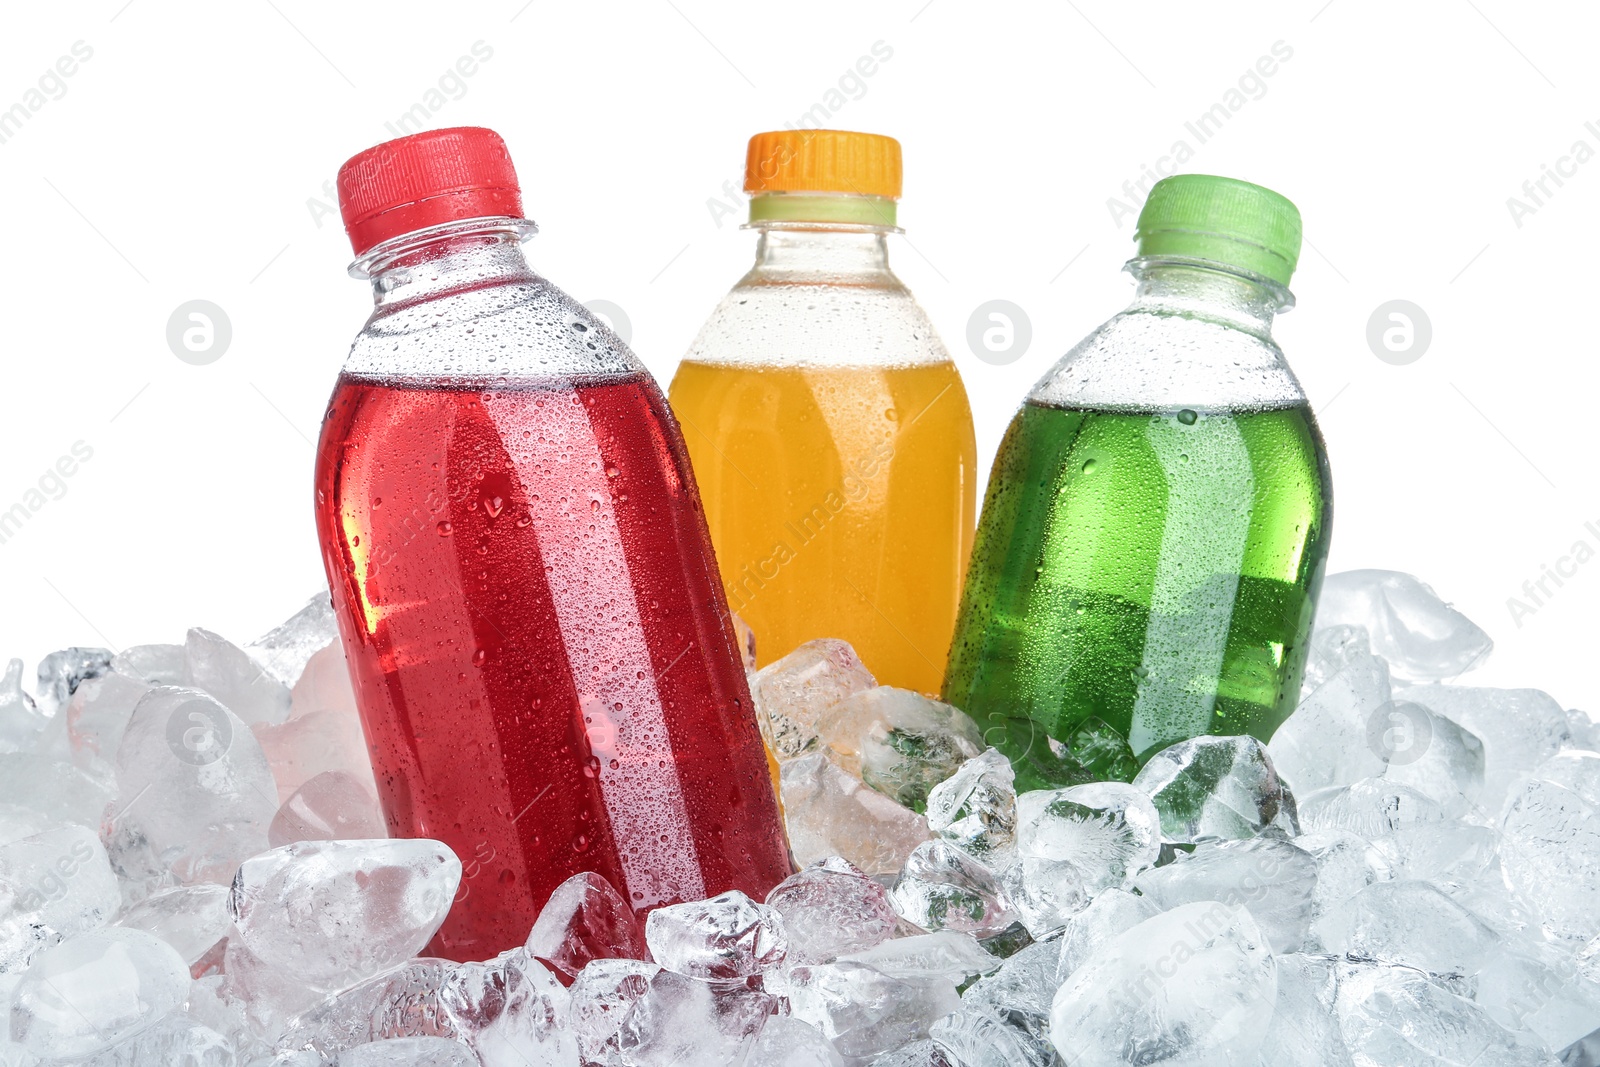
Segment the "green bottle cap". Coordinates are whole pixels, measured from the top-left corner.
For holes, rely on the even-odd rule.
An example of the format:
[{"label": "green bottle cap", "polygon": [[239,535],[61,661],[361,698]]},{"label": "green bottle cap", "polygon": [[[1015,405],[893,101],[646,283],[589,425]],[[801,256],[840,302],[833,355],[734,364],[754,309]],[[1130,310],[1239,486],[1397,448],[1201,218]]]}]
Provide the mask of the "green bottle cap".
[{"label": "green bottle cap", "polygon": [[1135,235],[1140,257],[1181,257],[1214,261],[1260,275],[1286,287],[1297,264],[1302,242],[1301,216],[1293,203],[1271,190],[1239,180],[1208,175],[1184,174],[1164,178],[1153,186],[1139,216]]}]

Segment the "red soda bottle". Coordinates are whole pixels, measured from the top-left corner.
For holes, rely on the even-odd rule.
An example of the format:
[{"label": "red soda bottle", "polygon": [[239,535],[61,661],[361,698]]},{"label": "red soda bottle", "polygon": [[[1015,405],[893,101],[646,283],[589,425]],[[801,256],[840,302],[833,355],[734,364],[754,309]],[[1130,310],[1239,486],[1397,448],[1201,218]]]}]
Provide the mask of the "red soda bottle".
[{"label": "red soda bottle", "polygon": [[792,870],[780,814],[685,446],[658,386],[620,339],[583,307],[528,267],[520,243],[536,229],[522,214],[518,182],[502,139],[485,128],[432,131],[378,145],[347,161],[337,179],[341,211],[357,257],[350,273],[372,280],[376,307],[351,349],[324,418],[316,471],[316,516],[325,562],[387,821],[393,835],[437,837],[456,849],[465,871],[458,900],[428,952],[457,960],[483,959],[522,943],[550,891],[575,872],[598,871],[640,911],[738,888],[758,899]]}]

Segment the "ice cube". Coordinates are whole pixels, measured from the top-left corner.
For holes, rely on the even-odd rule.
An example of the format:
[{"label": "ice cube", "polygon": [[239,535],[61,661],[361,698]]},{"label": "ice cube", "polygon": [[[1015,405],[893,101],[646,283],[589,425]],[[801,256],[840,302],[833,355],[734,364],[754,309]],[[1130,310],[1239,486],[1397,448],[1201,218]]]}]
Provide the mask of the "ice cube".
[{"label": "ice cube", "polygon": [[1478,805],[1485,783],[1485,756],[1483,743],[1475,734],[1450,719],[1416,703],[1399,699],[1384,706],[1369,729],[1369,742],[1375,744],[1387,763],[1383,778],[1408,785],[1439,803],[1447,818],[1459,818]]},{"label": "ice cube", "polygon": [[652,911],[645,923],[645,940],[654,960],[667,970],[699,979],[736,979],[770,970],[782,963],[789,948],[783,919],[776,909],[755,902],[736,889],[705,900],[666,906]]},{"label": "ice cube", "polygon": [[757,669],[757,641],[755,633],[745,620],[736,613],[730,612],[729,617],[732,624],[736,647],[739,652],[747,674],[754,674]]},{"label": "ice cube", "polygon": [[292,971],[308,985],[330,991],[350,985],[406,961],[426,944],[446,915],[461,878],[461,864],[448,847],[434,840],[307,841],[274,849],[245,860],[233,882],[228,904],[241,940],[252,953],[268,965]]},{"label": "ice cube", "polygon": [[55,714],[56,710],[64,706],[79,684],[86,680],[99,677],[110,671],[113,654],[109,649],[87,647],[73,647],[48,654],[40,662],[37,671],[37,692],[40,703],[48,714]]},{"label": "ice cube", "polygon": [[1171,864],[1143,872],[1135,883],[1137,890],[1160,908],[1173,909],[1196,902],[1214,901],[1246,908],[1275,953],[1298,952],[1308,936],[1313,915],[1317,868],[1313,858],[1287,841],[1267,836],[1249,840],[1201,844],[1189,856],[1179,855]]},{"label": "ice cube", "polygon": [[[402,1037],[430,1036],[456,1038],[455,1024],[440,1003],[439,992],[456,965],[444,960],[420,958],[326,998],[297,1016],[278,1040],[278,1048],[311,1051],[331,1060],[346,1049],[376,1041]],[[235,977],[233,948],[230,944],[228,976],[231,988]],[[254,1006],[259,999],[253,986],[241,990]],[[304,995],[304,983],[298,985]]]},{"label": "ice cube", "polygon": [[928,1036],[929,1028],[936,1019],[960,1009],[961,1002],[954,985],[944,978],[895,978],[864,964],[842,961],[831,964],[796,966],[791,972],[787,992],[794,1016],[817,1027],[849,1063],[859,1064]]},{"label": "ice cube", "polygon": [[375,839],[387,836],[387,828],[373,796],[358,778],[347,771],[324,771],[302,784],[280,808],[274,817],[268,831],[269,845],[276,847],[298,841]]},{"label": "ice cube", "polygon": [[185,646],[174,644],[148,644],[128,647],[116,654],[111,661],[112,670],[119,675],[149,686],[181,686],[185,684]]},{"label": "ice cube", "polygon": [[543,907],[524,944],[527,952],[572,978],[577,976],[591,960],[613,958],[642,959],[646,957],[644,934],[632,909],[621,895],[601,874],[586,872],[572,876],[559,885]]},{"label": "ice cube", "polygon": [[290,719],[300,718],[315,712],[341,712],[353,719],[360,719],[349,670],[341,642],[335,641],[313,654],[291,690],[291,704]]},{"label": "ice cube", "polygon": [[[1353,833],[1341,830],[1327,830],[1299,836],[1293,840],[1294,846],[1309,855],[1316,865],[1316,885],[1313,895],[1313,935],[1316,931],[1315,919],[1324,915],[1370,885],[1393,878],[1392,866],[1381,851]],[[1326,950],[1308,942],[1307,950]]]},{"label": "ice cube", "polygon": [[1054,1067],[1057,1061],[1054,1049],[1049,1043],[1003,1022],[1000,1018],[973,1006],[965,1005],[961,1011],[941,1018],[930,1025],[930,1037],[959,1067]]},{"label": "ice cube", "polygon": [[[237,1048],[228,1037],[180,1012],[174,1012],[135,1036],[122,1041],[84,1063],[83,1067],[229,1067],[239,1061]],[[0,1052],[0,1064],[5,1062]]]},{"label": "ice cube", "polygon": [[1004,961],[999,970],[973,984],[963,995],[963,1008],[984,1011],[1036,1037],[1046,1037],[1052,998],[1060,983],[1055,979],[1063,941],[1058,938],[1028,945]]},{"label": "ice cube", "polygon": [[910,923],[929,931],[948,929],[981,935],[994,934],[1005,929],[1016,919],[993,873],[964,852],[945,841],[937,839],[918,845],[889,892],[889,899],[896,912]]},{"label": "ice cube", "polygon": [[1414,969],[1370,963],[1341,964],[1336,1006],[1344,1039],[1357,1065],[1405,1065],[1409,1067],[1453,1067],[1466,1064],[1500,1067],[1555,1067],[1547,1050],[1530,1046],[1492,1020],[1479,1006],[1429,980],[1426,974]]},{"label": "ice cube", "polygon": [[1578,793],[1554,783],[1528,778],[1514,788],[1501,819],[1500,867],[1507,885],[1527,898],[1539,911],[1546,932],[1559,939],[1587,941],[1600,932],[1600,810],[1586,803]]},{"label": "ice cube", "polygon": [[601,1061],[606,1050],[615,1051],[616,1035],[634,1005],[647,992],[651,979],[662,969],[655,964],[629,959],[596,959],[586,966],[570,988],[570,1025],[585,1063]]},{"label": "ice cube", "polygon": [[1300,798],[1299,808],[1302,825],[1307,832],[1335,830],[1348,831],[1370,842],[1391,835],[1411,832],[1424,827],[1432,829],[1447,821],[1442,808],[1434,801],[1411,787],[1384,778],[1362,779],[1348,786],[1324,789]]},{"label": "ice cube", "polygon": [[115,925],[144,931],[160,938],[175,948],[188,965],[194,964],[228,934],[232,920],[228,910],[229,888],[214,883],[175,888],[153,895],[124,909],[115,920]]},{"label": "ice cube", "polygon": [[278,807],[277,789],[261,749],[242,721],[213,698],[192,689],[157,687],[140,699],[118,750],[116,772],[122,820],[138,828],[183,883],[229,880],[241,859],[266,847],[268,827]]},{"label": "ice cube", "polygon": [[457,1041],[437,1037],[425,1036],[399,1038],[356,1046],[340,1054],[336,1067],[478,1067],[480,1060],[469,1048]]},{"label": "ice cube", "polygon": [[994,870],[1003,870],[1014,858],[1016,811],[1015,775],[1009,760],[996,749],[991,748],[962,765],[952,776],[935,786],[928,795],[926,811],[929,829]]},{"label": "ice cube", "polygon": [[1600,1027],[1600,982],[1567,953],[1549,942],[1531,941],[1496,953],[1478,974],[1473,999],[1494,1020],[1511,1031],[1526,1029],[1536,1034],[1551,1049],[1564,1049]]},{"label": "ice cube", "polygon": [[819,719],[828,709],[850,696],[873,688],[877,683],[847,642],[834,639],[817,639],[806,643],[756,673],[751,680],[752,695],[772,753],[783,762],[819,748]]},{"label": "ice cube", "polygon": [[70,744],[74,751],[90,753],[105,760],[114,760],[123,736],[138,702],[152,687],[148,685],[114,672],[81,683],[68,702],[64,711]]},{"label": "ice cube", "polygon": [[841,857],[830,857],[807,867],[785,879],[770,891],[765,902],[781,915],[789,940],[788,960],[792,963],[825,963],[843,954],[870,948],[892,936],[898,921],[884,886]]},{"label": "ice cube", "polygon": [[908,690],[882,686],[855,694],[826,709],[817,726],[829,757],[847,772],[859,775],[866,784],[918,812],[924,810],[929,790],[956,772],[965,761],[978,755],[986,748],[976,724],[960,710]]},{"label": "ice cube", "polygon": [[765,1020],[780,1007],[777,998],[763,991],[756,979],[704,981],[664,969],[652,977],[644,994],[637,1000],[619,1028],[615,1039],[621,1062],[629,1067],[677,1067],[688,1064],[707,1067],[738,1067],[743,1064]]},{"label": "ice cube", "polygon": [[1037,938],[1062,927],[1068,918],[1104,889],[1125,885],[1128,879],[1155,862],[1160,852],[1160,816],[1148,795],[1132,785],[1107,781],[1051,791],[1043,790],[1023,794],[1018,800],[1018,863],[1004,874],[1003,883],[1029,931]]},{"label": "ice cube", "polygon": [[810,1024],[790,1016],[776,1015],[766,1020],[745,1063],[745,1067],[845,1067],[844,1060],[820,1031]]},{"label": "ice cube", "polygon": [[1345,1045],[1334,1008],[1338,985],[1338,973],[1335,961],[1327,957],[1297,954],[1275,956],[1277,975],[1277,996],[1270,1023],[1267,1027],[1260,1060],[1262,1067],[1353,1067],[1353,1062]]},{"label": "ice cube", "polygon": [[792,852],[796,863],[808,864],[839,855],[869,874],[893,874],[901,869],[915,847],[930,837],[925,818],[868,788],[817,752],[784,763],[781,773],[782,802]]},{"label": "ice cube", "polygon": [[32,696],[22,688],[21,679],[24,666],[22,659],[11,659],[0,682],[0,753],[30,752],[34,749],[48,722],[48,717],[40,712]]},{"label": "ice cube", "polygon": [[1317,629],[1344,624],[1366,628],[1373,652],[1387,660],[1397,677],[1428,681],[1452,678],[1482,664],[1494,646],[1486,633],[1436,595],[1430,587],[1409,574],[1381,570],[1358,570],[1329,575],[1324,579],[1317,609]]},{"label": "ice cube", "polygon": [[1294,798],[1278,776],[1265,746],[1252,736],[1203,736],[1175,744],[1153,755],[1131,784],[1150,796],[1160,817],[1162,837],[1168,842],[1191,843],[1206,840],[1248,839],[1280,820],[1292,832],[1297,832]]},{"label": "ice cube", "polygon": [[1307,644],[1301,691],[1301,698],[1316,690],[1350,664],[1370,658],[1372,653],[1367,632],[1363,626],[1332,625],[1317,627]]},{"label": "ice cube", "polygon": [[1575,793],[1592,807],[1600,808],[1600,753],[1584,750],[1565,750],[1542,763],[1531,773],[1530,777],[1559,785]]},{"label": "ice cube", "polygon": [[1362,779],[1381,776],[1387,768],[1380,750],[1372,745],[1371,728],[1392,698],[1387,665],[1371,655],[1357,653],[1328,680],[1301,700],[1298,707],[1273,735],[1267,748],[1276,769],[1300,801],[1316,790],[1349,784]]},{"label": "ice cube", "polygon": [[1057,966],[1054,976],[1054,988],[1062,985],[1103,945],[1143,922],[1160,913],[1161,909],[1148,898],[1117,889],[1106,889],[1086,907],[1067,920],[1057,948]]},{"label": "ice cube", "polygon": [[567,1025],[570,995],[552,973],[522,949],[514,949],[484,963],[464,963],[453,968],[439,989],[438,1001],[456,1031],[457,1039],[472,1047],[484,1067],[577,1067],[579,1058],[576,1038]]},{"label": "ice cube", "polygon": [[1573,748],[1594,751],[1600,748],[1600,724],[1596,723],[1590,714],[1580,709],[1568,708],[1566,712],[1568,723],[1569,738],[1568,745]]},{"label": "ice cube", "polygon": [[1413,967],[1439,976],[1475,976],[1498,949],[1501,940],[1485,922],[1434,886],[1422,881],[1405,880],[1374,883],[1330,910],[1317,922],[1316,935],[1324,951]]},{"label": "ice cube", "polygon": [[37,955],[68,938],[93,930],[105,924],[121,906],[120,893],[106,853],[97,835],[84,826],[65,826],[0,846],[0,974],[21,972]]},{"label": "ice cube", "polygon": [[994,972],[1003,962],[987,951],[969,934],[946,929],[926,934],[897,938],[839,958],[865,964],[893,977],[911,978],[942,977],[959,986],[976,977]]},{"label": "ice cube", "polygon": [[291,702],[288,686],[273,675],[267,667],[242,649],[216,634],[200,628],[192,628],[187,635],[185,645],[185,678],[188,686],[202,690],[211,695],[247,724],[274,724],[283,722],[288,716]]},{"label": "ice cube", "polygon": [[285,687],[293,687],[304,672],[313,655],[339,639],[337,624],[329,594],[320,589],[289,619],[245,647],[244,651]]},{"label": "ice cube", "polygon": [[1057,790],[1028,792],[1018,799],[1018,847],[1020,855],[1071,863],[1085,872],[1091,891],[1122,884],[1127,878],[1154,862],[1159,852],[1159,815],[1147,794],[1125,783],[1103,782]]},{"label": "ice cube", "polygon": [[83,1060],[145,1030],[182,1005],[190,984],[188,967],[172,947],[144,931],[112,927],[78,935],[39,954],[11,994],[11,1037],[30,1053],[46,1061]]},{"label": "ice cube", "polygon": [[1480,803],[1488,812],[1499,812],[1514,781],[1560,751],[1570,739],[1565,711],[1550,695],[1534,689],[1505,689],[1428,685],[1397,690],[1394,698],[1419,704],[1454,721],[1481,740],[1484,748],[1484,785]]},{"label": "ice cube", "polygon": [[61,820],[53,818],[31,808],[15,804],[0,802],[0,845],[5,845],[48,830],[60,828],[63,824]]},{"label": "ice cube", "polygon": [[63,761],[44,757],[37,754],[13,753],[0,755],[0,782],[5,782],[5,797],[58,823],[71,823],[94,827],[102,824],[114,795],[114,784]]},{"label": "ice cube", "polygon": [[1075,1067],[1110,1067],[1157,1056],[1165,1062],[1199,1065],[1254,1064],[1276,996],[1276,968],[1262,933],[1246,909],[1208,901],[1185,904],[1152,918],[1102,944],[1059,990],[1052,1004],[1051,1031],[1060,1055]]},{"label": "ice cube", "polygon": [[364,733],[358,715],[352,710],[327,709],[311,711],[275,725],[258,724],[250,728],[267,758],[278,787],[278,797],[285,802],[306,783],[320,774],[336,772],[349,776],[371,795],[377,793]]},{"label": "ice cube", "polygon": [[944,1054],[944,1050],[930,1039],[923,1039],[910,1043],[892,1051],[871,1059],[871,1067],[960,1067],[951,1064]]}]

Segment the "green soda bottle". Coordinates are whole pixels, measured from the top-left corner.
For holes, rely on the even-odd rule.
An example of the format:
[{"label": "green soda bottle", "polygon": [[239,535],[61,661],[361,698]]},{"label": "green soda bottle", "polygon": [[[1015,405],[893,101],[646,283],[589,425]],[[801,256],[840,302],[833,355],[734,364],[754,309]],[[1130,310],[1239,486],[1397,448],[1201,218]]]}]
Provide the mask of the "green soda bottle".
[{"label": "green soda bottle", "polygon": [[1070,351],[1030,393],[1003,439],[991,473],[945,678],[943,699],[967,711],[1017,769],[1017,789],[1056,787],[1097,779],[1129,779],[1149,756],[1173,743],[1204,734],[1271,736],[1295,705],[1331,528],[1331,485],[1324,445],[1303,391],[1271,335],[1273,315],[1293,305],[1288,285],[1301,248],[1301,220],[1292,202],[1264,188],[1222,177],[1180,174],[1153,186],[1137,226],[1138,252],[1126,266],[1138,282],[1134,302]]}]

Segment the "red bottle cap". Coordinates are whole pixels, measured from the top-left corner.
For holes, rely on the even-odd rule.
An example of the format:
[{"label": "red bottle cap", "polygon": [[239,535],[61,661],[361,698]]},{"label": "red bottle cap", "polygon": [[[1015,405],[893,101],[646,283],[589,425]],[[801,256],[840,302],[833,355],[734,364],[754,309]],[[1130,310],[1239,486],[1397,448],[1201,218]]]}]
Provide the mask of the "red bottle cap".
[{"label": "red bottle cap", "polygon": [[356,255],[360,256],[379,243],[402,234],[456,220],[492,216],[522,217],[520,188],[506,145],[500,136],[487,128],[461,127],[425,132],[382,143],[353,156],[338,170],[337,187],[342,218]]}]

